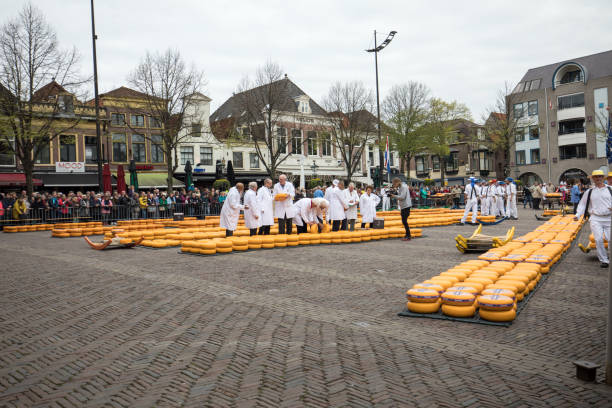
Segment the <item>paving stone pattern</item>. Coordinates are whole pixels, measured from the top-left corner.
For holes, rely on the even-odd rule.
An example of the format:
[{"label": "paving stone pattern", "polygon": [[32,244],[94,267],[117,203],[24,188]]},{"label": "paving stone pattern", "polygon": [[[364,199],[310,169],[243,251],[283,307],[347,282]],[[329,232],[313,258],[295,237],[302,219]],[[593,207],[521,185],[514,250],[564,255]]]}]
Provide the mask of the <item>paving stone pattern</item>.
[{"label": "paving stone pattern", "polygon": [[[396,315],[404,306],[406,288],[475,255],[461,255],[453,246],[456,233],[470,235],[474,226],[425,228],[426,237],[408,243],[392,240],[355,244],[265,250],[203,258],[178,254],[177,249],[93,251],[79,238],[51,239],[48,232],[0,234],[0,335],[0,407],[154,407],[171,406],[200,407],[400,407],[404,406],[443,407],[612,406],[612,388],[602,384],[603,372],[595,385],[575,380],[572,360],[583,359],[604,363],[607,270],[600,269],[594,254],[585,255],[574,247],[510,328],[426,319],[403,318]],[[485,227],[484,233],[501,234],[513,224],[521,235],[538,225],[531,211],[520,211],[521,220]],[[588,226],[581,239],[588,240]]]}]

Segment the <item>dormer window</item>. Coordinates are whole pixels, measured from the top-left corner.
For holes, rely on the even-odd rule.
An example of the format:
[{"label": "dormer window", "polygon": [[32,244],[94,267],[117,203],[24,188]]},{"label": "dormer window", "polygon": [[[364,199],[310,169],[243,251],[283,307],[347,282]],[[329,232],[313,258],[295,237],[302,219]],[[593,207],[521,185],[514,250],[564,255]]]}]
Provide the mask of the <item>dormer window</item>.
[{"label": "dormer window", "polygon": [[560,81],[561,84],[564,84],[574,82],[578,82],[582,80],[582,71],[580,70],[575,70],[571,71],[565,72]]},{"label": "dormer window", "polygon": [[582,82],[586,84],[587,78],[587,73],[583,67],[579,64],[574,62],[569,62],[559,66],[555,71],[553,78],[553,89],[560,85],[574,83],[578,82]]},{"label": "dormer window", "polygon": [[59,95],[58,98],[58,111],[64,113],[74,113],[73,99],[72,95]]},{"label": "dormer window", "polygon": [[297,108],[298,112],[308,114],[312,113],[309,101],[311,101],[309,97],[305,95],[303,95],[295,99],[297,106]]}]

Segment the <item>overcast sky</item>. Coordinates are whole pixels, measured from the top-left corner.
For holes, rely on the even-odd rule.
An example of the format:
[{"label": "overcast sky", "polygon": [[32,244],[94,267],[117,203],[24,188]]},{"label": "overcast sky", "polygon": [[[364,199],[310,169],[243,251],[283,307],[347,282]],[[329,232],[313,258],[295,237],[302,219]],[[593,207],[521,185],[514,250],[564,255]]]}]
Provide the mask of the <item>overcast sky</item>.
[{"label": "overcast sky", "polygon": [[[391,86],[413,80],[425,83],[436,97],[463,102],[471,109],[474,120],[478,123],[506,81],[516,83],[529,68],[608,50],[612,45],[612,11],[609,0],[591,1],[493,1],[408,1],[316,0],[292,2],[285,1],[139,0],[97,0],[95,9],[98,40],[98,73],[101,93],[127,84],[126,77],[147,50],[164,50],[169,47],[178,48],[183,56],[205,72],[208,83],[204,91],[212,100],[213,111],[231,95],[242,77],[251,74],[268,59],[277,62],[295,83],[319,103],[333,82],[358,80],[375,89],[374,56],[363,51],[373,45],[373,30],[379,30],[383,39],[390,30],[399,31],[394,40],[379,56],[381,101]],[[92,71],[90,10],[88,0],[33,0],[57,31],[62,46],[77,46],[82,55],[82,70],[88,73]],[[17,14],[26,2],[21,0],[0,0],[3,21]]]}]

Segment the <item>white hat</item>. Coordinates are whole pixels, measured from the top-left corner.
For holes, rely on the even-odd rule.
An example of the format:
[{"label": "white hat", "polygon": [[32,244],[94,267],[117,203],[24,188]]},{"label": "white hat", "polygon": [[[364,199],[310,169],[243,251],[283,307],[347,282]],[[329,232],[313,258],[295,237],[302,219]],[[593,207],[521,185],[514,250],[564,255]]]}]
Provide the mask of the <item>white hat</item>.
[{"label": "white hat", "polygon": [[338,186],[339,182],[339,180],[335,179],[332,181],[332,183],[334,186]]}]

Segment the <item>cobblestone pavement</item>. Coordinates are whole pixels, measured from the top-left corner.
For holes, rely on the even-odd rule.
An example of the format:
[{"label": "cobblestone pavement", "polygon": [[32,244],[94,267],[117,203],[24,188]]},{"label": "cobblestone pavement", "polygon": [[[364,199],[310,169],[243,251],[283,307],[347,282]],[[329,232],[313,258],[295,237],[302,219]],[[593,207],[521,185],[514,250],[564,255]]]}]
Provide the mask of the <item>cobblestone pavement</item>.
[{"label": "cobblestone pavement", "polygon": [[[343,245],[264,250],[205,258],[178,254],[176,249],[91,251],[80,238],[53,239],[45,232],[0,235],[0,346],[0,406],[70,407],[75,406],[158,406],[223,407],[328,406],[332,407],[461,406],[519,407],[524,406],[612,406],[612,388],[602,384],[587,384],[575,379],[572,360],[585,359],[602,363],[604,358],[607,270],[601,270],[594,254],[584,255],[575,246],[510,328],[400,317],[407,287],[476,255],[461,255],[454,247],[453,235],[471,233],[473,226],[425,228],[426,237],[407,243],[395,240]],[[521,210],[521,220],[484,228],[486,233],[501,233],[514,224],[520,234],[532,230],[538,223],[531,212]],[[588,226],[581,237],[587,241]]]}]

